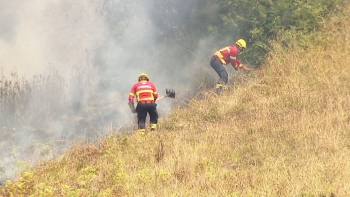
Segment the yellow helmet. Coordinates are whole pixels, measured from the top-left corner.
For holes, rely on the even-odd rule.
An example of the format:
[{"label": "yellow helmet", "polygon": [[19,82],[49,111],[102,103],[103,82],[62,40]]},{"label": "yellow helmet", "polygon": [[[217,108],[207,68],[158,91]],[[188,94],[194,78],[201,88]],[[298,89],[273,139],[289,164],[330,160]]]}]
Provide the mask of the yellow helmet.
[{"label": "yellow helmet", "polygon": [[138,81],[142,81],[140,80],[145,79],[148,81],[149,81],[149,78],[147,74],[145,73],[141,73],[139,76]]},{"label": "yellow helmet", "polygon": [[246,49],[246,41],[244,39],[241,39],[237,40],[235,44],[239,47],[245,49]]}]

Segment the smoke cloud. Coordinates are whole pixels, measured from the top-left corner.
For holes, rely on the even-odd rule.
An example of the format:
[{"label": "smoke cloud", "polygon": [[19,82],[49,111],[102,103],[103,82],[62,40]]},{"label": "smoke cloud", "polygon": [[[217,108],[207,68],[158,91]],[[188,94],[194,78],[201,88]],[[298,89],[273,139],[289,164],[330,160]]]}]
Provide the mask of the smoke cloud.
[{"label": "smoke cloud", "polygon": [[[184,36],[186,15],[177,13],[180,11],[190,15],[197,5],[197,0],[182,2],[181,10],[167,10],[167,4],[159,8],[155,0],[146,3],[119,0],[89,1],[76,1],[60,0],[44,1],[40,0],[26,1],[14,0],[10,1],[0,0],[0,66],[2,74],[2,88],[6,79],[10,80],[18,79],[21,84],[21,92],[25,89],[27,83],[30,84],[30,97],[23,96],[22,103],[30,103],[19,117],[13,112],[21,107],[6,105],[1,109],[4,117],[15,116],[17,121],[3,121],[0,127],[0,183],[15,176],[15,172],[19,170],[18,161],[23,161],[34,166],[39,159],[49,159],[64,152],[71,144],[78,140],[97,139],[117,131],[128,123],[133,124],[135,120],[127,105],[128,92],[140,73],[146,72],[157,86],[160,96],[165,95],[165,88],[175,88],[178,95],[191,90],[191,83],[202,80],[199,75],[206,70],[210,70],[210,77],[217,79],[209,67],[209,56],[212,51],[210,38],[199,40],[197,50],[187,48],[180,43],[168,42],[164,37]],[[158,105],[158,110],[165,117],[171,109],[171,100],[164,99]],[[166,18],[156,10],[161,8],[165,10]],[[168,28],[159,29],[162,25]],[[174,32],[165,31],[170,29]]]}]

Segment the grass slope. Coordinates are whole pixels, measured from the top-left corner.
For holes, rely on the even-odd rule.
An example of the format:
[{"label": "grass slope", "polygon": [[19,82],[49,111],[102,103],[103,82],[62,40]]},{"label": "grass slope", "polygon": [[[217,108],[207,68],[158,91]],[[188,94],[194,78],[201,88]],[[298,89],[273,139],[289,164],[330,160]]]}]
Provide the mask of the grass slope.
[{"label": "grass slope", "polygon": [[25,171],[18,181],[9,181],[0,193],[4,196],[138,196],[302,196],[350,196],[350,77],[350,25],[349,16],[330,18],[321,32],[316,32],[308,38],[307,44],[300,48],[297,44],[301,40],[294,40],[286,47],[281,40],[273,44],[274,50],[269,55],[266,64],[259,69],[236,79],[234,89],[231,83],[231,90],[220,96],[216,96],[209,92],[203,92],[199,95],[200,99],[193,99],[186,108],[173,111],[169,118],[161,121],[160,130],[142,135],[136,133],[124,136],[114,135],[102,140],[98,145],[83,143],[79,143],[63,156],[54,161],[46,162],[34,169]]}]

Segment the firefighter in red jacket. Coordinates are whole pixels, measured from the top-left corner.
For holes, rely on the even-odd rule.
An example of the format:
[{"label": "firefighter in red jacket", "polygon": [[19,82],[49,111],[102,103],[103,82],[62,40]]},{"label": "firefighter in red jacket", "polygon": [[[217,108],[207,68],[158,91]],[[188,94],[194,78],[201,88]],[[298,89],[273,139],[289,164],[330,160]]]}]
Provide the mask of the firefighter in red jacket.
[{"label": "firefighter in red jacket", "polygon": [[138,128],[140,132],[145,132],[145,125],[147,114],[149,114],[150,118],[150,124],[151,130],[155,130],[157,127],[158,117],[158,113],[156,108],[157,104],[154,102],[157,100],[158,96],[157,90],[154,84],[155,83],[150,82],[149,79],[148,75],[145,73],[141,73],[138,79],[138,82],[133,85],[130,91],[129,96],[129,103],[134,103],[134,98],[136,95],[137,103],[136,110],[138,121]]},{"label": "firefighter in red jacket", "polygon": [[239,53],[246,49],[246,42],[244,39],[240,39],[236,41],[235,45],[231,45],[223,48],[215,52],[211,58],[210,63],[211,67],[216,71],[220,78],[217,84],[216,85],[216,90],[219,91],[222,89],[226,89],[227,88],[228,78],[228,74],[224,66],[225,65],[231,64],[235,70],[247,70],[247,69],[237,58]]}]

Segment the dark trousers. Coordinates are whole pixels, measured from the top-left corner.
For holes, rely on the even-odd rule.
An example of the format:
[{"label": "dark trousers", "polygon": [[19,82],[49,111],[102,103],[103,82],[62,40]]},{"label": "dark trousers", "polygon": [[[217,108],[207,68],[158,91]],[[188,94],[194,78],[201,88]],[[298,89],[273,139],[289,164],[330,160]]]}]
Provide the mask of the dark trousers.
[{"label": "dark trousers", "polygon": [[216,56],[213,56],[210,61],[210,64],[211,66],[216,72],[220,78],[218,82],[218,83],[222,83],[227,84],[228,82],[228,74],[225,68],[222,63],[218,60]]},{"label": "dark trousers", "polygon": [[150,123],[153,124],[157,124],[158,120],[158,113],[156,108],[157,104],[155,103],[148,103],[142,104],[144,103],[138,103],[136,108],[138,121],[138,128],[141,129],[145,129],[145,124],[147,116],[148,113],[150,117]]}]

